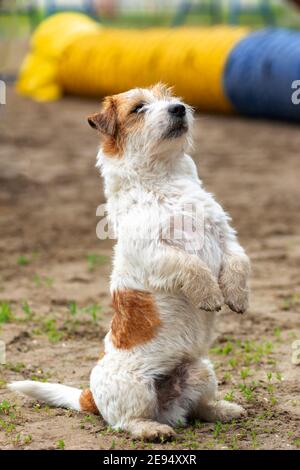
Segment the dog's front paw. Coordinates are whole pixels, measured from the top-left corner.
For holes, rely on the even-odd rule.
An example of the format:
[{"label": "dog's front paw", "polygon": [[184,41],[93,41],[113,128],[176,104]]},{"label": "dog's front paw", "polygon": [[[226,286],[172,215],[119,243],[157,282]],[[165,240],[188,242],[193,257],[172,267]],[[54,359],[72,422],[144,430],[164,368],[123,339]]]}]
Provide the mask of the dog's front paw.
[{"label": "dog's front paw", "polygon": [[190,285],[188,291],[189,292],[184,292],[192,304],[198,309],[209,311],[219,311],[224,304],[224,300],[223,295],[221,291],[217,282],[216,282],[213,277],[205,279],[205,282],[201,281],[195,285]]},{"label": "dog's front paw", "polygon": [[227,298],[225,298],[225,302],[231,310],[237,313],[242,314],[247,310],[249,303],[249,296],[248,292],[241,292],[237,293],[236,292],[229,294]]},{"label": "dog's front paw", "polygon": [[222,293],[218,285],[216,283],[216,286],[215,286],[208,291],[203,294],[198,305],[197,306],[198,308],[207,311],[220,311],[222,307],[224,304],[224,298]]},{"label": "dog's front paw", "polygon": [[224,297],[225,304],[233,311],[242,314],[247,310],[249,303],[249,294],[248,281],[250,269],[249,261],[246,255],[236,257],[232,257],[223,267],[220,275],[219,284]]}]

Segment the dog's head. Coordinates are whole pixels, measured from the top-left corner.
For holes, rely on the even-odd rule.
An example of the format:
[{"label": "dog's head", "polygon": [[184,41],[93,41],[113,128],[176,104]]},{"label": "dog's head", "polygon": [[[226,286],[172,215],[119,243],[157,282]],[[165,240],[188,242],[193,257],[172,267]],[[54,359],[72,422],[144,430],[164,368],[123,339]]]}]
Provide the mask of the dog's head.
[{"label": "dog's head", "polygon": [[162,156],[167,154],[172,155],[172,151],[183,150],[187,142],[192,123],[192,109],[180,100],[172,95],[171,89],[161,84],[145,89],[138,88],[105,98],[101,111],[88,117],[88,123],[102,134],[102,151],[106,157],[125,158],[136,157],[143,159]]}]

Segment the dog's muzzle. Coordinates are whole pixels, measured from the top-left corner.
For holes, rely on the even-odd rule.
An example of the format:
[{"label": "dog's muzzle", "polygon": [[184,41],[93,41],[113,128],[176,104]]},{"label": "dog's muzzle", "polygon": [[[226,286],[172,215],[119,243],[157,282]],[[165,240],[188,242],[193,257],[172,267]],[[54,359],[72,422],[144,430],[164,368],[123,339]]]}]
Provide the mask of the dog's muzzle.
[{"label": "dog's muzzle", "polygon": [[183,104],[177,103],[179,104],[173,104],[168,107],[168,112],[172,117],[181,118],[185,117],[186,113],[186,108]]},{"label": "dog's muzzle", "polygon": [[164,139],[175,138],[180,136],[188,131],[188,126],[186,118],[186,108],[183,104],[179,103],[169,105],[167,109],[170,119],[170,123],[163,137]]}]

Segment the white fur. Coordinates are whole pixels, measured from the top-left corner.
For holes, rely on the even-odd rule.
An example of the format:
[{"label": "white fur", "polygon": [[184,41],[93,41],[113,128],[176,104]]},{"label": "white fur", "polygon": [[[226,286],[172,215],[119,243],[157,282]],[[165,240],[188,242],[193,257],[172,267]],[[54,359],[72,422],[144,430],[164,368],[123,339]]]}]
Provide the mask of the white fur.
[{"label": "white fur", "polygon": [[[97,164],[104,178],[108,215],[117,239],[114,251],[113,271],[111,277],[111,291],[128,288],[148,291],[153,294],[161,320],[161,327],[153,340],[129,350],[116,349],[111,340],[111,331],[105,338],[105,356],[94,368],[91,374],[90,387],[96,404],[105,420],[113,427],[128,430],[135,436],[148,438],[172,436],[172,430],[169,426],[179,422],[185,423],[189,415],[217,420],[228,420],[242,415],[244,411],[238,405],[216,401],[217,383],[212,365],[207,357],[212,338],[215,319],[214,309],[223,303],[222,288],[218,284],[221,277],[227,297],[231,297],[230,285],[234,285],[233,300],[226,298],[226,302],[243,309],[247,302],[248,260],[229,223],[229,218],[211,194],[204,190],[193,161],[186,153],[193,119],[191,109],[187,108],[186,120],[190,131],[176,138],[164,139],[163,135],[172,124],[168,112],[169,103],[179,102],[174,98],[157,99],[150,90],[144,90],[144,126],[129,137],[123,158],[107,157],[101,149],[98,154]],[[169,374],[183,361],[188,361],[185,388],[180,397],[172,402],[167,410],[160,412],[155,385],[156,378]],[[203,216],[203,223],[200,232],[190,234],[183,231],[176,240],[162,240],[161,234],[166,232],[169,219],[182,214],[186,205],[198,208]],[[15,385],[11,388],[59,406],[68,403],[76,410],[78,395],[64,401],[60,393],[66,391],[60,386],[58,395],[45,384],[38,386],[35,382],[28,386]],[[141,94],[141,90],[133,90],[128,93],[129,98],[136,93]]]},{"label": "white fur", "polygon": [[40,401],[44,401],[51,405],[59,407],[68,408],[80,411],[79,398],[82,390],[59,384],[37,382],[35,381],[25,380],[27,381],[16,381],[7,385],[10,390],[30,396],[35,399]]}]

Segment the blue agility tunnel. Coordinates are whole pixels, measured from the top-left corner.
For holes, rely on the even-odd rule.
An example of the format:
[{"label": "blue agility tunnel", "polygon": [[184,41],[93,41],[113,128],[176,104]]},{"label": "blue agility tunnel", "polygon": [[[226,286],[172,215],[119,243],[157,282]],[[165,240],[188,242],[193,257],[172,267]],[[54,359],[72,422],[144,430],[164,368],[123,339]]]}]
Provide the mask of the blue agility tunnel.
[{"label": "blue agility tunnel", "polygon": [[225,93],[237,111],[243,114],[250,116],[300,121],[300,104],[293,104],[292,95],[297,91],[291,87],[294,81],[300,80],[300,33],[292,30],[274,28],[270,28],[251,33],[235,45],[228,58],[223,76]]}]

